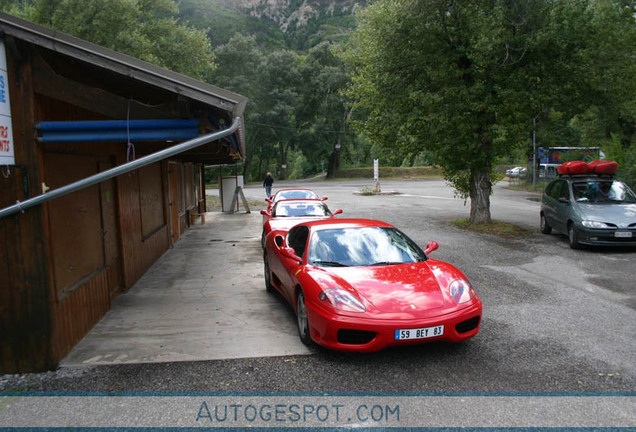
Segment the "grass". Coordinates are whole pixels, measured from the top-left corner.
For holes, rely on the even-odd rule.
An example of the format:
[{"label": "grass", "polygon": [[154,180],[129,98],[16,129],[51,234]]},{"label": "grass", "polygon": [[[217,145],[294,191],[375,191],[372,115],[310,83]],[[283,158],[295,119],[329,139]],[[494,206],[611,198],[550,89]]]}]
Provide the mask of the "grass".
[{"label": "grass", "polygon": [[[534,192],[542,192],[545,188],[549,182],[549,181],[542,179],[537,181],[534,188],[531,182],[526,182],[525,180],[514,182],[509,182],[505,187],[511,190],[519,191]],[[502,180],[502,184],[506,183]]]},{"label": "grass", "polygon": [[531,233],[531,231],[513,224],[501,221],[492,221],[489,223],[475,224],[471,223],[469,217],[457,220],[451,221],[452,225],[466,230],[482,234],[492,235],[507,239],[522,237]]},{"label": "grass", "polygon": [[[221,201],[219,196],[213,195],[206,195],[206,210],[209,212],[218,212],[222,211],[222,206]],[[252,211],[254,208],[259,209],[267,207],[265,201],[260,201],[251,199],[247,199],[248,205]],[[239,204],[240,209],[243,210],[243,203],[240,199]]]},{"label": "grass", "polygon": [[[442,178],[442,173],[441,168],[430,166],[424,166],[420,167],[379,167],[379,181],[393,179],[413,179]],[[373,180],[373,167],[363,167],[359,168],[339,169],[334,175],[334,180],[343,179],[369,179]]]}]

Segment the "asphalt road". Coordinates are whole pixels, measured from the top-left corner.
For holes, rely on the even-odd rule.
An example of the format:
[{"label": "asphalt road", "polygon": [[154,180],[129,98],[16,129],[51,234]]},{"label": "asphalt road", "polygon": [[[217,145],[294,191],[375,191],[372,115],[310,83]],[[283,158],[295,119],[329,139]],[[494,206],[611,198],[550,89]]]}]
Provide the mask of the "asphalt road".
[{"label": "asphalt road", "polygon": [[[636,262],[636,249],[599,249],[571,250],[564,236],[539,234],[538,195],[512,191],[498,186],[492,198],[492,218],[514,223],[529,230],[527,234],[511,239],[468,232],[450,225],[450,221],[469,216],[469,204],[457,199],[443,181],[388,181],[380,183],[384,192],[395,191],[400,195],[361,196],[353,194],[371,183],[363,181],[340,182],[274,183],[274,189],[291,185],[311,188],[330,198],[327,202],[332,210],[343,208],[344,216],[376,218],[395,224],[422,246],[432,239],[439,242],[441,248],[433,253],[435,258],[453,262],[470,278],[484,304],[481,332],[474,339],[458,344],[435,343],[368,354],[339,353],[316,348],[312,355],[302,356],[235,359],[231,360],[77,367],[40,374],[0,376],[0,390],[153,392],[525,392],[633,392],[636,388],[636,296],[633,275]],[[244,190],[249,199],[263,199],[263,188],[250,185]]]}]

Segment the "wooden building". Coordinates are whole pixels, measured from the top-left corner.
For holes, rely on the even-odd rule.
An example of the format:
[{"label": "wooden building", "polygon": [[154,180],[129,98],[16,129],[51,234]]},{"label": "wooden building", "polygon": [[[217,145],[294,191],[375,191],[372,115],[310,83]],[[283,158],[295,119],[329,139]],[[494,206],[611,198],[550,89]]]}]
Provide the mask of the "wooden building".
[{"label": "wooden building", "polygon": [[[246,101],[244,97],[0,12],[0,222],[0,374],[52,369],[109,309],[113,298],[133,285],[205,209],[204,164],[236,163],[246,152],[241,120]],[[71,184],[73,191],[54,197]],[[93,184],[86,179],[101,179]]]}]

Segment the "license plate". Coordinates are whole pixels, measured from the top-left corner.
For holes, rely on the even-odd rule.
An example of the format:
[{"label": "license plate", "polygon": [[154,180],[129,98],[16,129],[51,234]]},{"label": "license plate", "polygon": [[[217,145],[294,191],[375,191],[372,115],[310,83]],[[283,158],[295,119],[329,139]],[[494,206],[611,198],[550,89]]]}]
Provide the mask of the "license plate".
[{"label": "license plate", "polygon": [[437,326],[424,328],[412,329],[401,329],[395,330],[395,340],[406,340],[421,339],[435,337],[443,335],[444,331],[444,327],[445,326],[441,325]]},{"label": "license plate", "polygon": [[626,231],[619,231],[615,232],[615,237],[620,238],[631,238],[632,236],[632,232]]}]

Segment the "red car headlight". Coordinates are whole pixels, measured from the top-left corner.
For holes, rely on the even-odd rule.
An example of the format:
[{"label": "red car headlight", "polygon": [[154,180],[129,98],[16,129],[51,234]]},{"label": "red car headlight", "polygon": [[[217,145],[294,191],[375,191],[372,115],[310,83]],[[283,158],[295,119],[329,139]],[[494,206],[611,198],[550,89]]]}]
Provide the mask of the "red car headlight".
[{"label": "red car headlight", "polygon": [[450,282],[449,289],[450,295],[454,302],[458,304],[464,303],[469,301],[476,297],[476,293],[470,282],[464,279],[458,279]]},{"label": "red car headlight", "polygon": [[366,311],[364,304],[356,297],[348,291],[341,289],[326,289],[319,294],[318,297],[322,302],[326,303],[333,308],[337,310],[362,313]]}]

